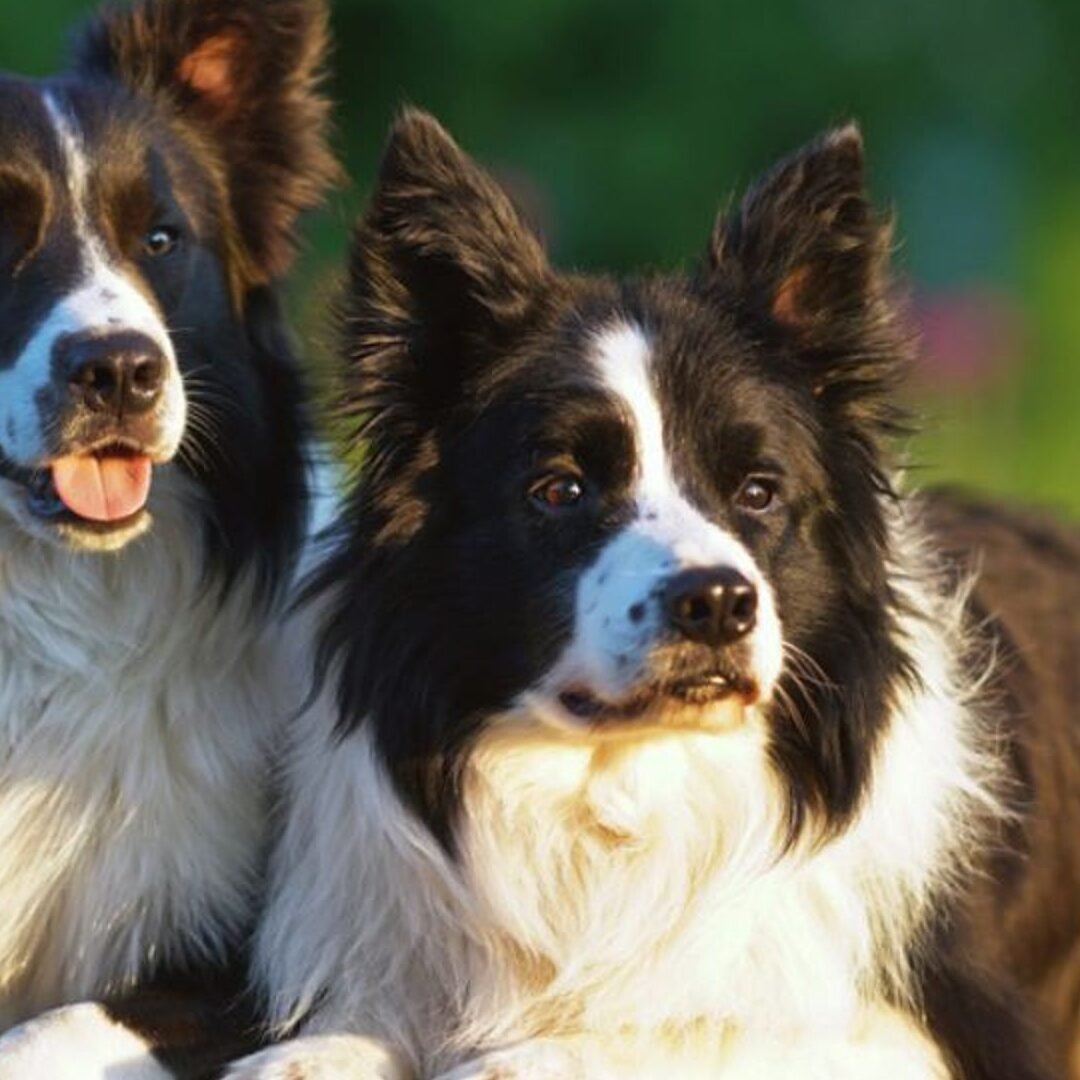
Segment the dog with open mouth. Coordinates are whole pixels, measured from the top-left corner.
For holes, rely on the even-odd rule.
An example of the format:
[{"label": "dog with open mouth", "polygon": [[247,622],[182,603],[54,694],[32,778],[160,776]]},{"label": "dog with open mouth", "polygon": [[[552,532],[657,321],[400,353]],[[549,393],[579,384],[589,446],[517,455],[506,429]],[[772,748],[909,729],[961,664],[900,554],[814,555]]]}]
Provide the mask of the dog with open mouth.
[{"label": "dog with open mouth", "polygon": [[899,491],[888,445],[903,424],[893,396],[910,350],[889,282],[890,228],[868,201],[859,131],[839,128],[781,162],[717,223],[704,264],[694,273],[621,280],[558,273],[505,194],[428,115],[408,110],[394,129],[370,206],[356,232],[342,326],[346,403],[364,459],[336,543],[315,584],[330,702],[297,725],[287,764],[287,803],[257,947],[257,974],[281,1044],[234,1065],[231,1080],[512,1080],[567,1078],[1018,1080],[1063,1076],[1077,1027],[1075,946],[1080,939],[1076,831],[1075,674],[1080,653],[1080,538],[1036,514]]},{"label": "dog with open mouth", "polygon": [[[126,995],[154,984],[220,969],[248,932],[266,825],[268,756],[280,725],[306,693],[302,670],[290,667],[280,625],[307,528],[310,485],[304,387],[280,311],[278,285],[293,260],[296,216],[318,202],[338,171],[326,141],[327,105],[319,88],[329,18],[322,0],[143,0],[105,11],[84,28],[68,71],[44,80],[0,76],[0,1012],[0,1031],[54,1006]],[[0,1076],[94,1076],[131,1057],[132,1037],[112,1035],[103,1011],[77,1005],[12,1031],[0,1044]]]}]

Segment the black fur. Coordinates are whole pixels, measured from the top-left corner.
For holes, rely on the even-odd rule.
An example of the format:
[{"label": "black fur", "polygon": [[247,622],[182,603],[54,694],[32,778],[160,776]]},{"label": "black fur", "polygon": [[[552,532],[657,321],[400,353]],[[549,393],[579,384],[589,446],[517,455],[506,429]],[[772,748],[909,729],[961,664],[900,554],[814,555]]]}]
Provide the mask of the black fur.
[{"label": "black fur", "polygon": [[298,213],[319,203],[327,186],[339,178],[338,168],[325,143],[329,103],[319,91],[328,45],[328,6],[311,0],[185,0],[145,0],[132,7],[113,6],[87,27],[76,46],[76,68],[81,75],[120,82],[144,102],[153,102],[163,117],[180,121],[189,137],[210,159],[203,163],[223,172],[212,179],[227,197],[227,206],[217,208],[232,217],[237,233],[232,254],[239,264],[229,268],[256,285],[278,280],[289,267],[295,245],[293,230]]},{"label": "black fur", "polygon": [[973,622],[979,627],[977,670],[985,670],[987,649],[996,659],[993,675],[984,692],[1006,780],[1002,791],[1015,818],[997,826],[976,861],[975,872],[951,905],[940,910],[920,956],[928,1024],[950,1053],[956,1074],[966,1080],[1022,1080],[1073,1075],[1080,996],[1076,943],[1080,940],[1080,857],[1074,839],[1080,814],[1080,762],[1076,742],[1076,702],[1080,693],[1080,532],[1041,513],[988,503],[952,491],[925,499],[924,509],[940,549],[959,574],[978,572],[978,583],[971,601]]},{"label": "black fur", "polygon": [[[168,326],[187,392],[189,422],[176,460],[191,481],[192,542],[206,536],[206,589],[226,590],[241,577],[255,581],[255,599],[272,600],[291,579],[307,520],[308,419],[305,384],[283,316],[278,288],[295,252],[294,226],[300,212],[318,203],[339,172],[328,147],[328,103],[318,88],[327,46],[327,6],[320,0],[144,0],[129,7],[114,6],[92,20],[80,36],[71,70],[43,83],[0,75],[0,370],[13,364],[49,313],[80,283],[80,235],[46,95],[71,117],[87,167],[86,211],[91,230],[113,268],[137,283]],[[233,956],[174,970],[182,950],[173,942],[147,942],[143,983],[114,987],[113,1014],[148,1036],[179,1076],[196,1077],[256,1044],[254,1012],[241,998],[246,942],[239,932]],[[180,244],[164,258],[148,258],[142,241],[160,224],[176,230]],[[0,471],[11,477],[17,468],[0,454]]]},{"label": "black fur", "polygon": [[[774,753],[789,782],[792,838],[809,815],[839,829],[857,806],[889,698],[911,673],[891,631],[895,605],[885,578],[886,534],[879,497],[889,489],[881,442],[899,422],[888,396],[908,351],[887,299],[888,226],[876,219],[863,190],[861,141],[852,127],[808,147],[756,186],[733,216],[720,221],[704,267],[694,276],[623,282],[557,276],[537,241],[506,198],[428,117],[406,112],[392,136],[373,203],[356,235],[342,328],[350,361],[348,410],[365,457],[346,542],[322,579],[341,596],[325,642],[327,655],[341,655],[343,724],[377,716],[379,740],[406,794],[444,839],[450,834],[457,766],[478,723],[537,679],[568,638],[573,576],[627,519],[632,453],[623,419],[589,374],[583,355],[595,330],[620,319],[642,326],[653,340],[663,407],[686,437],[674,460],[684,489],[707,514],[741,533],[776,586],[788,635],[820,665],[819,678],[786,686],[789,707],[776,710]],[[534,520],[522,492],[537,461],[551,447],[582,456],[601,493],[588,521],[569,534]],[[750,526],[733,514],[729,501],[748,469],[763,458],[784,464],[787,511]],[[793,275],[799,275],[798,320],[782,319],[773,307]]]},{"label": "black fur", "polygon": [[[164,128],[183,164],[166,160],[172,174],[183,178],[185,202],[203,207],[209,220],[194,225],[199,234],[213,237],[213,248],[189,268],[188,289],[168,313],[186,331],[176,337],[182,371],[192,376],[192,397],[209,417],[210,437],[193,433],[183,460],[208,489],[208,535],[210,551],[229,581],[253,562],[269,591],[290,571],[304,521],[307,419],[304,388],[273,287],[293,261],[295,220],[301,211],[315,205],[340,174],[326,142],[329,104],[319,91],[328,44],[328,11],[325,3],[302,0],[239,2],[147,0],[138,6],[111,8],[86,28],[76,46],[76,69],[88,82],[123,86],[146,119],[134,147],[154,146],[154,128]],[[206,89],[193,59],[206,56],[223,66]]]},{"label": "black fur", "polygon": [[[11,363],[60,296],[71,290],[79,267],[68,207],[40,89],[47,89],[73,113],[81,131],[92,177],[91,213],[115,263],[139,274],[169,324],[194,417],[181,449],[180,463],[199,483],[213,581],[229,583],[244,571],[254,571],[269,596],[288,575],[297,552],[306,504],[306,393],[275,290],[295,251],[293,229],[298,212],[315,204],[338,173],[327,146],[327,103],[317,89],[326,48],[327,10],[318,0],[273,0],[257,4],[203,0],[148,0],[131,8],[115,7],[92,21],[80,36],[73,72],[40,85],[6,76],[0,84],[0,119],[4,157],[0,258],[11,272],[0,290],[0,367]],[[138,249],[143,234],[163,221],[181,230],[182,245],[166,259],[147,260]],[[199,91],[207,79],[205,56],[221,63],[211,69],[213,93]]]},{"label": "black fur", "polygon": [[[426,115],[408,111],[394,129],[370,209],[357,229],[341,319],[349,451],[364,461],[336,550],[312,588],[333,598],[322,645],[324,666],[339,671],[342,731],[370,722],[400,793],[451,851],[460,797],[457,782],[477,730],[546,672],[570,637],[576,578],[629,519],[634,447],[624,414],[595,377],[586,358],[598,332],[616,323],[634,323],[647,334],[674,472],[685,498],[744,542],[774,590],[785,635],[813,667],[810,679],[784,675],[770,715],[771,751],[786,788],[790,839],[841,832],[873,782],[872,764],[899,693],[920,677],[896,630],[902,610],[889,567],[899,537],[886,518],[903,500],[891,487],[890,439],[905,427],[893,394],[910,354],[889,281],[890,226],[874,210],[864,189],[862,140],[852,125],[833,132],[780,163],[717,225],[704,264],[693,274],[621,281],[558,274],[504,193]],[[1080,904],[1051,899],[1055,872],[1076,877],[1076,859],[1048,824],[1031,825],[1023,815],[1067,798],[1061,779],[1040,787],[1038,741],[1023,719],[1052,685],[1046,720],[1060,725],[1076,697],[1078,543],[1063,531],[934,507],[928,508],[938,536],[962,535],[968,552],[998,529],[990,587],[973,598],[972,621],[1010,607],[1012,589],[997,590],[997,576],[1041,554],[1060,563],[1037,576],[1048,624],[1060,638],[1062,665],[1040,661],[1027,680],[1007,666],[995,700],[1003,735],[997,742],[1020,816],[978,864],[960,903],[944,902],[912,951],[926,1026],[962,1080],[1063,1076],[1064,1047],[1035,1008],[1032,990],[1052,980],[1053,948],[1025,965],[1023,944],[1003,944],[1003,919],[1022,920],[1029,942],[1050,929],[1036,925],[1039,902],[1055,910],[1050,937],[1063,950],[1080,935]],[[572,459],[588,481],[585,502],[572,516],[544,516],[526,494],[554,458]],[[738,513],[733,496],[747,474],[765,468],[780,477],[782,506],[758,519]],[[1011,624],[1003,619],[981,637],[970,663],[985,663],[988,632],[1009,653]],[[1025,865],[1027,851],[1048,869],[1045,882]],[[1037,649],[1030,618],[1016,647]],[[1074,597],[1069,631],[1063,594]],[[955,580],[968,572],[957,554]]]}]

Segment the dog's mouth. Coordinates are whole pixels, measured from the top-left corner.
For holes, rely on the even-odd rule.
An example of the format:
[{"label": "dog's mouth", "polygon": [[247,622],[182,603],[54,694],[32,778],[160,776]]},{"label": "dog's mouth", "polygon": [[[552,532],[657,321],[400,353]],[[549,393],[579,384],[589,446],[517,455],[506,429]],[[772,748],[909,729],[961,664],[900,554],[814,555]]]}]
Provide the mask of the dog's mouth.
[{"label": "dog's mouth", "polygon": [[25,488],[27,493],[26,506],[30,516],[43,523],[101,535],[128,532],[144,518],[151,487],[154,459],[143,445],[126,440],[111,439],[53,459],[40,467],[32,468],[19,466],[0,456],[0,474]]},{"label": "dog's mouth", "polygon": [[580,685],[572,685],[558,694],[559,704],[574,720],[599,729],[636,723],[666,726],[711,726],[713,720],[731,710],[713,708],[725,704],[741,710],[759,698],[759,689],[754,681],[736,672],[714,672],[709,674],[650,684],[637,688],[630,694],[616,700],[607,699]]}]

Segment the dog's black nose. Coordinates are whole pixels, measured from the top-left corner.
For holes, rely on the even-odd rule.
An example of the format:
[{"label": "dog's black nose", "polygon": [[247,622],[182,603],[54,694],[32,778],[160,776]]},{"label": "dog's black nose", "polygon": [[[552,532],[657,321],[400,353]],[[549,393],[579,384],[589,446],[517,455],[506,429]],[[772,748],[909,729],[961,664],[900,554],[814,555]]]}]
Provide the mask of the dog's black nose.
[{"label": "dog's black nose", "polygon": [[161,397],[165,383],[166,363],[162,350],[155,342],[141,334],[129,333],[100,336],[72,335],[58,342],[55,352],[55,364],[61,378],[65,379],[78,402],[92,411],[113,413],[120,416],[144,413],[154,406]]},{"label": "dog's black nose", "polygon": [[664,593],[664,608],[669,625],[690,641],[717,647],[732,644],[746,636],[755,627],[758,601],[755,587],[736,570],[725,567],[691,569],[681,572],[668,581]]}]

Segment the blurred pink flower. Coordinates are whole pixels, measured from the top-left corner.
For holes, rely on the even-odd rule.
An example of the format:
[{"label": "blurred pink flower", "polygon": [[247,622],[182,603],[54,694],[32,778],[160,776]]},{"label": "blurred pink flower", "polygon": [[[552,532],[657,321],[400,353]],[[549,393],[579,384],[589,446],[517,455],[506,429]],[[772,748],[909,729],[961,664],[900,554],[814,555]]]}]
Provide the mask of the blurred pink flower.
[{"label": "blurred pink flower", "polygon": [[916,375],[920,380],[933,384],[982,384],[995,380],[1022,356],[1024,333],[1021,307],[1015,298],[989,288],[975,286],[969,288],[922,294],[915,301],[912,313],[921,338]]}]

